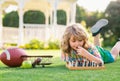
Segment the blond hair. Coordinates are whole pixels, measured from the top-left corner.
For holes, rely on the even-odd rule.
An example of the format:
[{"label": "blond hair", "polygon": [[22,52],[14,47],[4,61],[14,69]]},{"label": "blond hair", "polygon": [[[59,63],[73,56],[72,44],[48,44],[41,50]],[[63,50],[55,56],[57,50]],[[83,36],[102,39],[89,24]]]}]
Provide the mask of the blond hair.
[{"label": "blond hair", "polygon": [[86,50],[88,47],[88,35],[86,31],[81,24],[73,24],[69,26],[68,26],[65,31],[62,38],[61,45],[61,50],[65,53],[66,53],[70,54],[71,50],[71,48],[69,44],[70,37],[73,35],[76,39],[80,40],[84,40],[84,45],[83,46]]}]

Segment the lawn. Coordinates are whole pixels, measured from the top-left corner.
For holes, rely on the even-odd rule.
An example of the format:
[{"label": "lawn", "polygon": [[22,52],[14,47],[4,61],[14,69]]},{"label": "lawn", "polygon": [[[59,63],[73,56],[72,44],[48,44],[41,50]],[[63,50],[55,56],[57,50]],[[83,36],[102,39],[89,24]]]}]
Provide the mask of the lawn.
[{"label": "lawn", "polygon": [[[120,61],[119,57],[118,60],[116,62],[108,64],[105,64],[105,66],[106,68],[102,70],[76,70],[72,71],[68,69],[65,66],[65,64],[62,60],[61,62],[60,55],[60,51],[58,50],[26,50],[27,54],[41,54],[52,55],[54,56],[52,60],[53,62],[53,64],[49,66],[44,67],[46,68],[39,67],[28,69],[23,69],[18,67],[16,68],[11,68],[6,66],[0,62],[0,81],[119,81],[120,75]],[[2,52],[1,50],[0,53]]]}]

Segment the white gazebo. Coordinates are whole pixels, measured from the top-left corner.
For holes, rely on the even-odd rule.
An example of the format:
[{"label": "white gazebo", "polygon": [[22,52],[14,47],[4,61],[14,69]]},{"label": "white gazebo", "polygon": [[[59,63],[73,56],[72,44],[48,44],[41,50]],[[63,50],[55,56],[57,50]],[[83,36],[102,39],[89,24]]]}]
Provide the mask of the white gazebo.
[{"label": "white gazebo", "polygon": [[[23,44],[24,36],[23,31],[23,27],[26,26],[27,26],[27,25],[23,23],[23,15],[26,11],[31,10],[39,10],[45,14],[45,26],[47,31],[47,28],[49,25],[52,26],[53,31],[56,29],[54,29],[57,24],[57,16],[56,16],[58,8],[59,9],[64,10],[66,12],[67,18],[66,22],[67,22],[66,24],[68,25],[70,23],[75,23],[76,6],[76,4],[77,0],[0,0],[0,46],[2,46],[3,41],[2,38],[2,28],[3,30],[2,21],[2,16],[1,14],[3,14],[3,10],[4,10],[10,6],[10,5],[14,5],[18,6],[19,20],[19,33],[18,42],[18,46],[22,44]],[[50,25],[49,22],[49,16],[50,18]]]}]

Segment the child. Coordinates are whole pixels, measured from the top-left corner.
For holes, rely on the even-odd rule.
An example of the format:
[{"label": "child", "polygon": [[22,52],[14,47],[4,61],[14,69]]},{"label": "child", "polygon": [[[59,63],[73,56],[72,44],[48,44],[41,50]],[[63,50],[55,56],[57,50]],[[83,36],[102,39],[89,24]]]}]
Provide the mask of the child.
[{"label": "child", "polygon": [[[117,42],[110,52],[106,50],[99,46],[95,46],[89,42],[87,33],[83,27],[79,24],[74,24],[69,26],[68,26],[65,31],[63,35],[63,37],[61,43],[62,59],[68,63],[68,61],[73,60],[74,62],[77,58],[77,60],[82,58],[83,57],[90,60],[91,61],[93,61],[97,63],[97,64],[110,63],[115,61],[120,51],[120,41]],[[102,28],[105,24],[102,26],[96,26],[96,25],[92,27],[91,32],[92,30],[92,34],[95,34],[92,36],[97,36]],[[97,29],[96,31],[93,29]],[[97,27],[99,28],[96,28]]]}]

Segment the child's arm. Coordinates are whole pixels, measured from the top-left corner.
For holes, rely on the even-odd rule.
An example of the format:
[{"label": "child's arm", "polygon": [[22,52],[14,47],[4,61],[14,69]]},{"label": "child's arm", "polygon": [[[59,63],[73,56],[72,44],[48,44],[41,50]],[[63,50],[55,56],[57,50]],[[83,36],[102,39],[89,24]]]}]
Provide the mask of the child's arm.
[{"label": "child's arm", "polygon": [[97,62],[98,63],[102,63],[103,65],[103,63],[102,59],[95,56],[91,54],[85,49],[82,47],[78,47],[77,51],[78,55],[80,55],[86,58],[91,61]]}]

